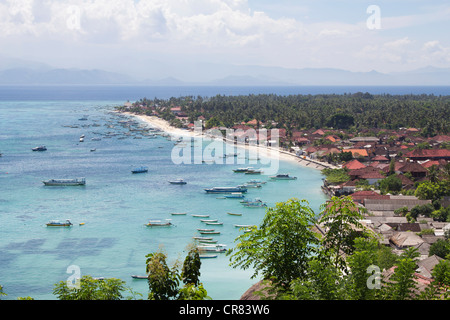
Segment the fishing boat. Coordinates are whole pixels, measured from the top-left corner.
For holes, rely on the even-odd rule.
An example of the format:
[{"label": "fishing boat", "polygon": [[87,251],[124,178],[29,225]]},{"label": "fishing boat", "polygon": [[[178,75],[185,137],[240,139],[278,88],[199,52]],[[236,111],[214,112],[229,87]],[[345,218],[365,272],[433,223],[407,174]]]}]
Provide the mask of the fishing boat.
[{"label": "fishing boat", "polygon": [[200,259],[204,259],[217,258],[217,255],[199,255]]},{"label": "fishing boat", "polygon": [[211,231],[210,232],[214,231],[214,229],[206,229],[199,228],[196,230],[200,231],[205,232]]},{"label": "fishing boat", "polygon": [[49,186],[83,186],[87,183],[86,182],[85,178],[76,178],[74,179],[52,179],[43,181],[44,185]]},{"label": "fishing boat", "polygon": [[206,225],[223,225],[223,222],[205,222]]},{"label": "fishing boat", "polygon": [[173,226],[173,225],[170,221],[170,219],[166,219],[165,222],[164,222],[160,220],[148,220],[150,221],[146,224],[145,225],[149,227],[166,227]]},{"label": "fishing boat", "polygon": [[144,275],[146,276],[132,275],[130,276],[134,279],[148,279],[148,276]]},{"label": "fishing boat", "polygon": [[207,218],[210,216],[208,215],[204,215],[194,214],[191,216],[196,217],[203,218]]},{"label": "fishing boat", "polygon": [[207,189],[203,189],[208,193],[237,193],[237,192],[241,193],[245,193],[247,192],[247,188],[240,186],[236,186],[238,187],[215,187]]},{"label": "fishing boat", "polygon": [[248,171],[248,170],[252,170],[254,168],[250,167],[246,167],[248,168],[241,168],[233,169],[233,172],[240,173],[244,173]]},{"label": "fishing boat", "polygon": [[188,213],[171,213],[171,215],[185,215]]},{"label": "fishing boat", "polygon": [[251,207],[249,208],[256,207],[254,208],[261,207],[267,207],[267,205],[261,201],[251,201],[253,202],[248,202],[243,204],[245,208],[246,207]]},{"label": "fishing boat", "polygon": [[196,236],[192,238],[195,240],[202,241],[211,241],[214,239],[210,237],[198,237]]},{"label": "fishing boat", "polygon": [[187,184],[187,182],[182,179],[178,179],[170,181],[169,182],[170,184],[174,184],[181,185]]},{"label": "fishing boat", "polygon": [[236,192],[238,193],[233,193],[229,195],[226,195],[223,197],[232,199],[239,198],[243,198],[246,196],[244,195],[240,192]]},{"label": "fishing boat", "polygon": [[227,212],[227,214],[235,216],[242,216],[242,213],[235,213]]},{"label": "fishing boat", "polygon": [[48,226],[63,227],[69,227],[73,225],[69,219],[68,220],[67,218],[65,222],[61,222],[58,220],[53,220],[49,221],[46,225]]},{"label": "fishing boat", "polygon": [[42,145],[43,146],[39,146],[32,148],[32,151],[45,151],[47,150],[46,146]]},{"label": "fishing boat", "polygon": [[296,177],[292,177],[288,175],[290,174],[278,174],[275,176],[271,176],[270,178],[274,180],[294,180],[298,178]]},{"label": "fishing boat", "polygon": [[148,172],[148,167],[142,166],[137,168],[136,168],[132,170],[133,175],[134,174],[139,173],[144,173]]},{"label": "fishing boat", "polygon": [[248,170],[248,171],[244,173],[247,174],[262,174],[263,172],[263,170],[261,169],[250,169],[252,170]]},{"label": "fishing boat", "polygon": [[237,228],[247,228],[254,227],[254,225],[247,225],[235,224],[234,226]]},{"label": "fishing boat", "polygon": [[211,219],[205,220],[207,219],[202,219],[199,221],[207,223],[207,222],[211,222],[209,223],[213,222],[217,222],[219,220],[217,219]]},{"label": "fishing boat", "polygon": [[200,234],[211,235],[215,235],[220,234],[220,231],[199,231]]},{"label": "fishing boat", "polygon": [[223,248],[227,245],[220,244],[216,244],[218,245],[212,245],[198,246],[196,247],[200,250],[198,251],[215,252],[226,252],[227,249]]},{"label": "fishing boat", "polygon": [[253,179],[249,181],[248,180],[247,185],[251,185],[253,184],[260,185],[268,183],[265,181],[258,180]]},{"label": "fishing boat", "polygon": [[211,244],[217,243],[218,240],[196,240],[200,243],[204,243]]}]

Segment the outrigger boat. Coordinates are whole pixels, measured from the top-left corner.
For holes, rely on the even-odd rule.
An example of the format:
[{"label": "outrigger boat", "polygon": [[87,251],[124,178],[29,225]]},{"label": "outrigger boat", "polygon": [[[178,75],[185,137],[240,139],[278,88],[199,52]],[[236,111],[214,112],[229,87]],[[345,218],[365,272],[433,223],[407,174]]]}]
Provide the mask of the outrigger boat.
[{"label": "outrigger boat", "polygon": [[194,214],[191,216],[196,217],[203,218],[207,218],[210,216],[208,215],[202,215]]},{"label": "outrigger boat", "polygon": [[65,222],[61,222],[57,220],[53,220],[49,221],[46,225],[48,226],[65,227],[69,227],[73,225],[69,219],[65,219],[67,220]]},{"label": "outrigger boat", "polygon": [[275,176],[271,176],[270,178],[274,180],[294,180],[298,178],[296,177],[292,177],[288,175],[290,174],[278,174]]},{"label": "outrigger boat", "polygon": [[47,150],[46,146],[40,146],[32,148],[32,151],[45,151]]},{"label": "outrigger boat", "polygon": [[174,184],[181,185],[187,184],[187,182],[182,179],[179,179],[175,180],[169,181],[170,184]]},{"label": "outrigger boat", "polygon": [[78,178],[74,179],[53,179],[42,181],[46,186],[81,186],[86,184],[86,182],[85,178]]},{"label": "outrigger boat", "polygon": [[148,276],[143,276],[135,275],[131,275],[132,278],[137,279],[148,279]]},{"label": "outrigger boat", "polygon": [[223,222],[205,222],[207,226],[208,225],[223,225]]},{"label": "outrigger boat", "polygon": [[193,237],[194,240],[203,241],[210,241],[214,239],[210,237],[198,237],[197,236]]},{"label": "outrigger boat", "polygon": [[216,244],[218,245],[210,245],[202,246],[198,246],[196,247],[200,250],[198,251],[216,252],[224,252],[228,249],[223,248],[227,245],[220,244]]},{"label": "outrigger boat", "polygon": [[199,233],[203,235],[203,234],[206,235],[216,235],[221,233],[218,231],[199,231]]},{"label": "outrigger boat", "polygon": [[216,222],[219,220],[217,219],[202,219],[199,221],[207,223],[210,222]]},{"label": "outrigger boat", "polygon": [[153,227],[164,227],[173,226],[173,225],[170,221],[170,219],[166,219],[166,222],[164,222],[160,220],[149,220],[149,223],[145,224],[146,226]]},{"label": "outrigger boat", "polygon": [[207,189],[203,189],[208,193],[235,193],[239,192],[241,193],[245,193],[247,192],[247,188],[240,186],[236,186],[238,187],[215,187]]},{"label": "outrigger boat", "polygon": [[217,255],[199,255],[200,259],[215,258],[217,258]]},{"label": "outrigger boat", "polygon": [[242,216],[242,213],[235,213],[227,212],[227,214],[235,216]]},{"label": "outrigger boat", "polygon": [[171,215],[185,215],[188,213],[171,213]]},{"label": "outrigger boat", "polygon": [[237,198],[243,198],[246,196],[244,195],[240,192],[236,192],[238,193],[233,193],[229,195],[226,195],[223,197],[232,199]]},{"label": "outrigger boat", "polygon": [[136,168],[131,171],[133,174],[140,173],[144,173],[148,172],[148,167],[142,166],[137,168]]}]

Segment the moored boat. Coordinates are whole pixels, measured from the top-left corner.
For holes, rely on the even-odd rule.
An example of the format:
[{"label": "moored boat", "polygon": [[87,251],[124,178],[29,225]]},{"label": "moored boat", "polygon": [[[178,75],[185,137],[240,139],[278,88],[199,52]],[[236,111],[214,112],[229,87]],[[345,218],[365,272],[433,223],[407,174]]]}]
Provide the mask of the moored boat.
[{"label": "moored boat", "polygon": [[182,179],[175,179],[177,180],[173,180],[169,181],[170,184],[174,184],[181,185],[187,184],[187,182]]},{"label": "moored boat", "polygon": [[49,221],[46,225],[48,226],[63,227],[69,227],[73,225],[69,219],[68,220],[67,218],[65,222],[61,222],[58,220],[53,220]]},{"label": "moored boat", "polygon": [[215,235],[220,234],[220,231],[199,231],[200,234],[204,234],[206,235],[210,234],[211,235]]},{"label": "moored boat", "polygon": [[292,177],[288,174],[278,174],[275,176],[271,176],[270,178],[274,180],[294,180],[298,178],[296,177]]},{"label": "moored boat", "polygon": [[242,213],[235,213],[227,212],[227,214],[235,216],[242,216]]},{"label": "moored boat", "polygon": [[76,178],[74,179],[52,179],[43,181],[44,185],[49,186],[82,186],[86,184],[86,182],[85,178]]},{"label": "moored boat", "polygon": [[130,276],[134,279],[148,279],[148,276],[133,275]]},{"label": "moored boat", "polygon": [[246,174],[262,174],[263,172],[263,170],[261,169],[250,169],[251,170],[247,170],[247,172],[244,173]]},{"label": "moored boat", "polygon": [[250,167],[246,167],[248,168],[241,168],[233,169],[233,172],[240,173],[244,173],[248,171],[248,170],[252,170],[254,168]]},{"label": "moored boat", "polygon": [[166,227],[173,226],[170,219],[166,219],[165,221],[157,220],[148,220],[150,221],[146,224],[145,225],[149,227]]},{"label": "moored boat", "polygon": [[42,145],[43,146],[39,146],[32,148],[32,151],[45,151],[47,150],[46,146]]},{"label": "moored boat", "polygon": [[231,193],[230,195],[226,195],[223,197],[232,199],[237,198],[243,198],[246,196],[244,195],[240,192],[235,192],[237,193]]},{"label": "moored boat", "polygon": [[217,244],[215,245],[210,245],[198,246],[196,247],[200,250],[198,251],[215,252],[225,252],[228,250],[223,247],[227,246],[222,244]]},{"label": "moored boat", "polygon": [[194,217],[204,218],[208,218],[210,216],[208,215],[204,215],[196,214],[191,215]]},{"label": "moored boat", "polygon": [[206,259],[213,258],[217,258],[217,255],[199,255],[200,259]]},{"label": "moored boat", "polygon": [[247,192],[247,188],[240,186],[236,186],[238,187],[215,187],[207,189],[203,189],[208,193],[237,193],[237,192],[241,193],[245,193]]},{"label": "moored boat", "polygon": [[188,213],[171,213],[171,215],[185,215]]},{"label": "moored boat", "polygon": [[137,168],[136,168],[132,170],[133,175],[134,174],[139,173],[144,173],[148,172],[148,167],[142,166]]}]

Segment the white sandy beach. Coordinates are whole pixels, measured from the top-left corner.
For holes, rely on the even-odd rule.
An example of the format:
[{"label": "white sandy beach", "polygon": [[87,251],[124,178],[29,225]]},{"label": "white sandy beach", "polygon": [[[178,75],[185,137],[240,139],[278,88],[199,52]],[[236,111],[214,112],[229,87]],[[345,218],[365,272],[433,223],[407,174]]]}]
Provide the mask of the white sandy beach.
[{"label": "white sandy beach", "polygon": [[[331,168],[335,168],[331,165],[308,159],[304,159],[297,156],[293,153],[276,148],[267,147],[265,146],[248,145],[234,144],[238,148],[242,148],[247,150],[253,154],[269,158],[287,161],[294,162],[303,166],[321,170],[328,167]],[[165,120],[154,116],[138,115],[131,113],[125,112],[123,113],[137,118],[153,127],[173,136],[176,140],[179,137],[212,138],[204,132],[200,133],[190,130],[177,128],[172,126]],[[232,143],[230,140],[226,142]]]}]

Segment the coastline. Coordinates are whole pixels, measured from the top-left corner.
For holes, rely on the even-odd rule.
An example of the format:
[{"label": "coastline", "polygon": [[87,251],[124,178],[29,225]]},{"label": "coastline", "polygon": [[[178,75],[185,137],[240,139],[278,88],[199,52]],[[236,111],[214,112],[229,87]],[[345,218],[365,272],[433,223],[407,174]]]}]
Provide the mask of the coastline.
[{"label": "coastline", "polygon": [[[325,168],[338,168],[330,164],[320,162],[306,158],[302,158],[290,152],[277,148],[273,148],[259,145],[237,144],[233,141],[222,138],[220,140],[226,143],[233,144],[235,147],[247,150],[256,154],[262,154],[262,155],[272,159],[277,159],[287,161],[294,162],[301,166],[321,170]],[[134,117],[135,117],[148,124],[172,136],[198,138],[204,138],[206,137],[211,138],[211,136],[204,132],[200,134],[196,133],[196,132],[178,128],[172,126],[165,120],[154,116],[140,115],[128,112],[119,112]]]}]

